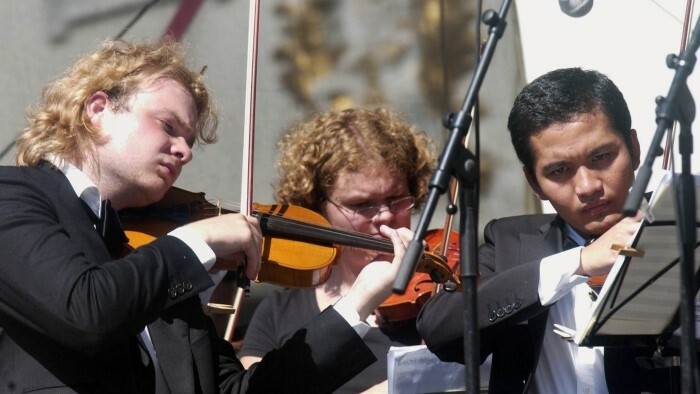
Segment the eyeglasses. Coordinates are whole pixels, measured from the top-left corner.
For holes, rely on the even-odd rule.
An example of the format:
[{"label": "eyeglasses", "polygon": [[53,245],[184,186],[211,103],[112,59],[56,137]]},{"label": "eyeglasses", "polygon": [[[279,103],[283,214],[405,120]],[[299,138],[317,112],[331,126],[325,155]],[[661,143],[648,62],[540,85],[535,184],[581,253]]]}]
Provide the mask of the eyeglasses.
[{"label": "eyeglasses", "polygon": [[415,197],[411,196],[407,196],[383,204],[378,206],[372,205],[361,205],[350,207],[337,203],[329,199],[327,201],[332,204],[341,209],[343,209],[355,215],[359,215],[369,219],[374,218],[380,211],[383,206],[387,206],[390,212],[394,214],[411,209],[415,204]]}]

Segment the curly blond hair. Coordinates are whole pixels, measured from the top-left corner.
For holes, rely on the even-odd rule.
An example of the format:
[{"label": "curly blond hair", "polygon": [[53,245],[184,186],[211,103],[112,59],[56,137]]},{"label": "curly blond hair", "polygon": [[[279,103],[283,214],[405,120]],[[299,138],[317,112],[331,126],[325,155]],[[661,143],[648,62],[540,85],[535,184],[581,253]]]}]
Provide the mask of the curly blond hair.
[{"label": "curly blond hair", "polygon": [[190,70],[187,66],[183,46],[172,40],[163,40],[154,44],[134,44],[119,40],[109,40],[102,43],[96,51],[79,59],[61,77],[44,88],[41,101],[27,112],[27,125],[17,141],[16,164],[23,166],[36,166],[40,160],[55,157],[80,165],[89,157],[94,157],[94,148],[102,142],[99,136],[99,131],[92,127],[86,112],[86,103],[93,93],[101,91],[108,95],[115,110],[127,110],[126,105],[130,96],[143,86],[161,78],[171,79],[181,84],[190,94],[195,101],[197,120],[197,144],[215,143],[218,119],[212,105],[201,73]]},{"label": "curly blond hair", "polygon": [[416,198],[416,207],[420,206],[426,198],[429,178],[436,161],[432,141],[426,134],[410,124],[397,112],[384,108],[372,109],[351,109],[316,114],[310,120],[298,124],[288,130],[278,142],[277,180],[275,187],[275,196],[278,203],[301,206],[319,212],[337,177],[345,173],[361,171],[369,166],[379,165],[406,176],[410,193]]}]

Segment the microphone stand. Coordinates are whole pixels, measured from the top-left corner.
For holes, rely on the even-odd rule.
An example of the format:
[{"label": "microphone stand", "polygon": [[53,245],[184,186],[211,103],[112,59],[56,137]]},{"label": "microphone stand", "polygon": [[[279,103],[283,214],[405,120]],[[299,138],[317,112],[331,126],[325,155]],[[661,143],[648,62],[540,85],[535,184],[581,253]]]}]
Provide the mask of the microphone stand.
[{"label": "microphone stand", "polygon": [[687,80],[693,69],[696,62],[695,54],[700,44],[700,19],[696,25],[687,47],[679,56],[672,54],[666,57],[667,66],[676,72],[667,96],[657,98],[656,119],[657,127],[647,155],[624,205],[623,212],[625,216],[634,216],[640,206],[642,198],[651,176],[653,163],[656,156],[660,156],[663,152],[660,146],[664,133],[673,126],[674,119],[680,123],[679,144],[679,152],[681,156],[681,172],[679,176],[673,175],[674,206],[677,219],[676,229],[679,242],[680,259],[681,333],[681,387],[683,393],[695,393],[698,382],[696,367],[695,303],[696,283],[694,268],[694,253],[696,241],[696,207],[694,178],[691,172],[691,156],[693,148],[693,139],[690,126],[695,118],[695,104],[687,84]]},{"label": "microphone stand", "polygon": [[489,35],[467,93],[461,110],[449,116],[446,122],[450,129],[450,135],[442,153],[437,168],[431,177],[429,185],[430,189],[426,204],[419,221],[414,237],[409,244],[393,286],[394,293],[403,294],[415,270],[417,262],[423,251],[423,240],[440,196],[448,190],[451,177],[455,177],[459,183],[460,227],[460,275],[465,308],[464,319],[465,388],[467,393],[478,393],[480,389],[479,368],[480,363],[479,336],[477,321],[476,285],[478,277],[477,260],[477,224],[476,220],[478,195],[478,158],[466,149],[463,142],[472,120],[470,115],[497,44],[506,27],[506,16],[512,0],[504,0],[498,15],[494,10],[487,10],[482,17],[482,22],[489,26]]}]

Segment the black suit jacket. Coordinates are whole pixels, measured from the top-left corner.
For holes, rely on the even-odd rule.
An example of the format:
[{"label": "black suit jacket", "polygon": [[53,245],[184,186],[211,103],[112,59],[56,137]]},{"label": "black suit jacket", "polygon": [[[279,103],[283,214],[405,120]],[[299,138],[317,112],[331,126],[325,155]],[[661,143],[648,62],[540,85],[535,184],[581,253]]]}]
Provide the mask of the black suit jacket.
[{"label": "black suit jacket", "polygon": [[[556,215],[526,215],[495,220],[487,224],[484,233],[485,243],[479,249],[478,257],[480,276],[477,299],[481,359],[492,354],[492,363],[489,391],[509,393],[522,392],[526,389],[539,358],[546,329],[553,329],[546,326],[549,307],[540,304],[538,292],[540,260],[563,250],[563,221]],[[464,362],[463,341],[463,302],[461,294],[440,292],[426,303],[418,317],[418,328],[429,349],[446,361]],[[606,379],[610,392],[670,392],[669,379],[677,379],[678,369],[638,370],[634,358],[638,356],[651,356],[653,349],[641,348],[605,348]]]},{"label": "black suit jacket", "polygon": [[231,345],[217,335],[211,319],[203,313],[198,293],[214,285],[208,274],[192,251],[177,238],[164,236],[118,260],[112,259],[81,202],[62,173],[45,164],[39,168],[0,167],[0,243],[3,248],[0,270],[0,394],[30,391],[98,393],[155,392],[154,366],[136,337],[147,324],[165,382],[158,385],[158,392],[328,392],[337,387],[375,360],[355,331],[331,308],[325,311],[278,350],[272,352],[247,372],[242,368]]}]

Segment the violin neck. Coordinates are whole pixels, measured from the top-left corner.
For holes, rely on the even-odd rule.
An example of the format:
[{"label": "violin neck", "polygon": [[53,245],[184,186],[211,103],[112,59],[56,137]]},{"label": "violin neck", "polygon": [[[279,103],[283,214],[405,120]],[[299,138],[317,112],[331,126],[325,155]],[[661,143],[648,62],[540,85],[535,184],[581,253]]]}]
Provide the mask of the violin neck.
[{"label": "violin neck", "polygon": [[264,236],[285,238],[305,242],[326,244],[330,246],[346,246],[388,253],[393,254],[393,245],[389,240],[377,238],[364,234],[339,230],[322,226],[315,225],[292,219],[277,216],[273,214],[263,213],[254,213],[254,215],[259,221],[261,230]]}]

